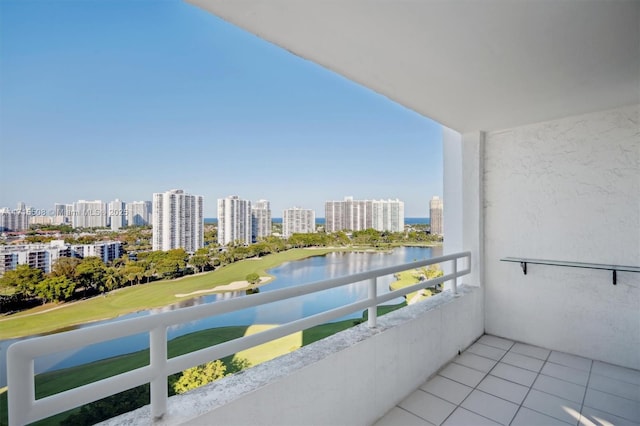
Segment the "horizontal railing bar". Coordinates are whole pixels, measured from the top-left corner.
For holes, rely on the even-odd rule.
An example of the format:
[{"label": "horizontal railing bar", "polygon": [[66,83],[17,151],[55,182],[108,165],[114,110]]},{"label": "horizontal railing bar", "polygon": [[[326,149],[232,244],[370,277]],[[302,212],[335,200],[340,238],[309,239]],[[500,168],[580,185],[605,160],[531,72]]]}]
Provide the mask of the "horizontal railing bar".
[{"label": "horizontal railing bar", "polygon": [[12,345],[17,347],[23,355],[36,357],[60,351],[55,344],[60,338],[65,340],[64,349],[72,349],[131,335],[147,332],[160,324],[168,327],[174,325],[192,321],[211,316],[218,315],[273,302],[325,290],[375,277],[383,276],[419,267],[430,265],[464,257],[470,252],[464,252],[379,269],[311,283],[299,286],[252,295],[246,298],[239,298],[221,301],[142,317],[128,319],[118,322],[119,327],[112,327],[113,323],[97,325],[90,327],[17,342]]},{"label": "horizontal railing bar", "polygon": [[129,371],[78,387],[50,396],[36,400],[29,413],[28,422],[32,422],[46,418],[51,416],[98,400],[124,391],[150,382],[152,375],[150,365]]},{"label": "horizontal railing bar", "polygon": [[[377,306],[381,303],[423,288],[431,287],[450,280],[454,280],[470,272],[470,252],[458,253],[315,282],[295,287],[257,294],[249,297],[234,299],[130,319],[18,342],[10,346],[7,353],[7,368],[16,367],[9,377],[9,405],[19,404],[22,408],[9,418],[10,423],[33,422],[158,379],[158,370],[164,377],[211,360],[223,358],[238,352],[341,317],[358,311]],[[33,358],[51,353],[81,347],[130,335],[149,332],[174,325],[300,296],[370,279],[447,261],[454,261],[454,272],[441,277],[431,279],[378,296],[374,294],[368,298],[283,324],[274,328],[166,360],[166,351],[154,367],[150,365],[37,400],[33,400]],[[31,386],[19,386],[23,375],[30,376]],[[467,259],[465,270],[457,270],[457,261],[463,258]],[[19,391],[21,395],[11,392],[12,386]],[[166,346],[166,333],[163,340]]]},{"label": "horizontal railing bar", "polygon": [[396,290],[378,296],[378,303],[382,303],[405,295],[414,291],[420,290],[425,288],[432,287],[462,276],[466,275],[465,271],[460,271],[455,274],[451,273],[440,277],[434,278]]},{"label": "horizontal railing bar", "polygon": [[236,353],[243,350],[283,337],[349,314],[357,311],[366,309],[372,302],[368,299],[367,299],[283,324],[277,327],[230,341],[221,343],[217,345],[177,357],[169,359],[167,363],[168,367],[168,373],[172,374],[209,361],[222,358]]}]

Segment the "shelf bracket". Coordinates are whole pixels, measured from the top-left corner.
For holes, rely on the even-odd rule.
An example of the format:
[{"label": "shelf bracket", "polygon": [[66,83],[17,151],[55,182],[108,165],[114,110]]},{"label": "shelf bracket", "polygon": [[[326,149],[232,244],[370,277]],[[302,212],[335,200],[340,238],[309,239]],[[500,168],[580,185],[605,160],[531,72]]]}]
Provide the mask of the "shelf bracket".
[{"label": "shelf bracket", "polygon": [[613,281],[613,285],[617,285],[617,270],[613,269],[615,270],[612,270],[613,276],[612,275]]},{"label": "shelf bracket", "polygon": [[[524,275],[528,274],[527,273],[527,262],[520,262],[520,265],[523,271]],[[615,271],[614,272],[615,274]]]}]

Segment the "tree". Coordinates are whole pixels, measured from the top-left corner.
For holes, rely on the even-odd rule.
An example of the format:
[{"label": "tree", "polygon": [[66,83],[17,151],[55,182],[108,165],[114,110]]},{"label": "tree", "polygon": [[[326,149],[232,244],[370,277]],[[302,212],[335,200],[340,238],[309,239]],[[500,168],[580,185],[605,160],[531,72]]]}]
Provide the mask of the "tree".
[{"label": "tree", "polygon": [[43,304],[49,301],[57,302],[67,300],[73,295],[76,284],[65,276],[50,276],[38,283],[36,287],[36,296],[43,299]]},{"label": "tree", "polygon": [[359,231],[354,231],[352,235],[354,242],[360,244],[367,244],[371,245],[378,246],[379,241],[381,238],[380,232],[371,228]]},{"label": "tree", "polygon": [[7,271],[1,279],[0,277],[0,287],[11,287],[15,288],[15,292],[24,296],[31,297],[36,294],[36,287],[43,277],[43,273],[41,269],[32,268],[28,265],[23,264],[17,266],[16,270]]},{"label": "tree", "polygon": [[431,279],[439,277],[444,275],[443,271],[440,269],[439,265],[435,264],[432,264],[427,267],[423,267],[422,272],[426,278],[427,279]]},{"label": "tree", "polygon": [[88,289],[98,290],[100,288],[104,285],[104,279],[106,271],[106,267],[100,258],[91,256],[93,257],[87,257],[83,259],[76,269],[76,273],[85,290],[85,294]]},{"label": "tree", "polygon": [[166,252],[154,252],[157,253],[162,253],[149,257],[152,259],[160,259],[155,263],[158,273],[166,277],[177,277],[181,275],[186,267],[186,262],[188,255],[184,249],[174,249]]},{"label": "tree", "polygon": [[254,285],[259,283],[260,281],[260,276],[256,273],[251,273],[246,276],[246,280],[249,284]]},{"label": "tree", "polygon": [[54,276],[62,276],[66,277],[71,280],[76,280],[76,271],[77,267],[81,262],[81,260],[77,258],[67,257],[61,257],[53,264],[51,274]]},{"label": "tree", "polygon": [[[427,280],[440,277],[444,275],[444,272],[440,268],[438,264],[434,264],[427,267],[421,268],[421,275],[427,279]],[[438,293],[442,288],[442,284],[437,284],[435,288]]]},{"label": "tree", "polygon": [[122,270],[122,275],[125,280],[131,284],[136,283],[134,284],[139,284],[141,280],[145,275],[145,268],[138,262],[131,261],[126,263]]},{"label": "tree", "polygon": [[220,379],[226,375],[227,367],[219,360],[218,360],[184,370],[181,376],[173,385],[175,393],[180,394]]},{"label": "tree", "polygon": [[197,268],[199,272],[203,272],[205,268],[209,265],[209,259],[207,255],[199,254],[197,254],[191,257],[190,263]]},{"label": "tree", "polygon": [[106,269],[104,279],[104,286],[101,287],[103,292],[110,291],[119,287],[122,280],[122,276],[119,269],[114,267],[110,267]]},{"label": "tree", "polygon": [[93,425],[121,414],[129,412],[148,404],[150,399],[150,386],[146,384],[125,391],[102,399],[82,406],[80,410],[72,414],[59,423],[63,426]]}]

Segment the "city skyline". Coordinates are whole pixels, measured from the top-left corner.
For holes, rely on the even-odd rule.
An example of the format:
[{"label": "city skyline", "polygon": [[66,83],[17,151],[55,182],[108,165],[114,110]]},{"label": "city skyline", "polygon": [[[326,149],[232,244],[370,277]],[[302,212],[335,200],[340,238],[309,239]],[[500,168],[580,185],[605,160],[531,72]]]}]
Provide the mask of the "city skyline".
[{"label": "city skyline", "polygon": [[[55,202],[53,208],[44,208],[35,207],[30,203],[20,201],[16,203],[17,207],[13,208],[9,206],[0,206],[0,211],[17,212],[22,211],[27,213],[31,218],[36,217],[49,217],[53,219],[57,216],[65,216],[64,210],[62,214],[58,214],[59,206],[73,210],[73,206],[81,202],[88,202],[85,200],[77,200],[70,203],[61,203]],[[150,219],[142,220],[142,214],[137,211],[136,207],[142,208],[141,204],[147,204],[149,210],[145,209],[145,216],[151,217],[150,210],[152,201],[148,200],[134,201],[121,200],[117,198],[114,201],[118,201],[124,204],[124,215],[127,225],[143,225],[150,224]],[[107,221],[112,214],[107,212],[113,211],[110,205],[113,201],[108,202],[104,202],[100,199],[96,199],[91,202],[101,202],[106,206],[103,209]],[[429,218],[431,214],[411,216],[405,213],[404,218]],[[285,211],[290,210],[292,207],[281,209],[282,215],[272,215],[273,218],[283,219]],[[439,196],[434,196],[428,200],[429,206],[428,214],[432,212],[431,201]],[[325,200],[323,203],[323,208],[320,213],[325,212],[326,207],[326,203],[335,200]],[[324,215],[317,215],[315,209],[304,209],[314,211],[315,217],[324,219]],[[213,216],[202,216],[206,219],[218,219],[217,214]],[[383,201],[384,197],[371,197],[372,201],[378,200]],[[270,200],[261,199],[256,202],[267,202],[270,206]],[[206,197],[203,197],[203,205],[206,205]],[[79,214],[66,215],[70,218]],[[349,198],[353,199],[353,196],[345,196],[344,199]],[[136,219],[131,219],[136,215],[141,216]],[[389,200],[394,199],[398,199],[398,197],[390,197]],[[269,212],[274,210],[269,207]],[[132,206],[135,210],[130,210]],[[301,208],[297,206],[292,208]],[[41,223],[39,222],[30,222],[33,223]],[[139,223],[135,222],[138,219]]]},{"label": "city skyline", "polygon": [[250,200],[269,199],[274,212],[281,212],[294,203],[322,213],[324,201],[350,194],[364,199],[397,197],[405,200],[407,216],[425,217],[428,213],[428,197],[422,194],[442,194],[442,126],[342,77],[268,43],[182,1],[144,2],[30,2],[4,1],[0,3],[0,37],[3,60],[0,64],[0,145],[4,153],[0,161],[0,206],[14,207],[19,200],[38,208],[51,208],[55,203],[76,200],[147,200],[161,188],[186,188],[205,197],[204,217],[216,217],[216,199],[237,193]]}]

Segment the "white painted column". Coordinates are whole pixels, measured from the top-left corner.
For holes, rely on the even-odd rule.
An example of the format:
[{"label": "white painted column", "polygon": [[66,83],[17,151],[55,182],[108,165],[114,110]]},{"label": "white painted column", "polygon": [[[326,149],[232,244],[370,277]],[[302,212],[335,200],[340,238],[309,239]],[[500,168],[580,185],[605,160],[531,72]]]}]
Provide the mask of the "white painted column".
[{"label": "white painted column", "polygon": [[463,209],[462,190],[462,138],[459,133],[446,127],[443,127],[443,186],[444,190],[443,199],[443,213],[444,241],[443,254],[448,254],[463,251],[463,238],[462,213]]},{"label": "white painted column", "polygon": [[484,286],[484,174],[484,146],[485,136],[483,131],[462,134],[462,195],[463,203],[462,218],[463,250],[472,251],[471,274],[462,278],[465,284],[476,286]]},{"label": "white painted column", "polygon": [[[472,252],[471,274],[465,277],[463,282],[468,285],[481,286],[483,282],[484,240],[483,188],[484,132],[472,132],[462,135],[449,128],[443,128],[444,184],[444,254],[448,254],[467,250]],[[446,272],[451,272],[451,265],[443,265]],[[446,288],[451,288],[451,283],[447,283]]]}]

